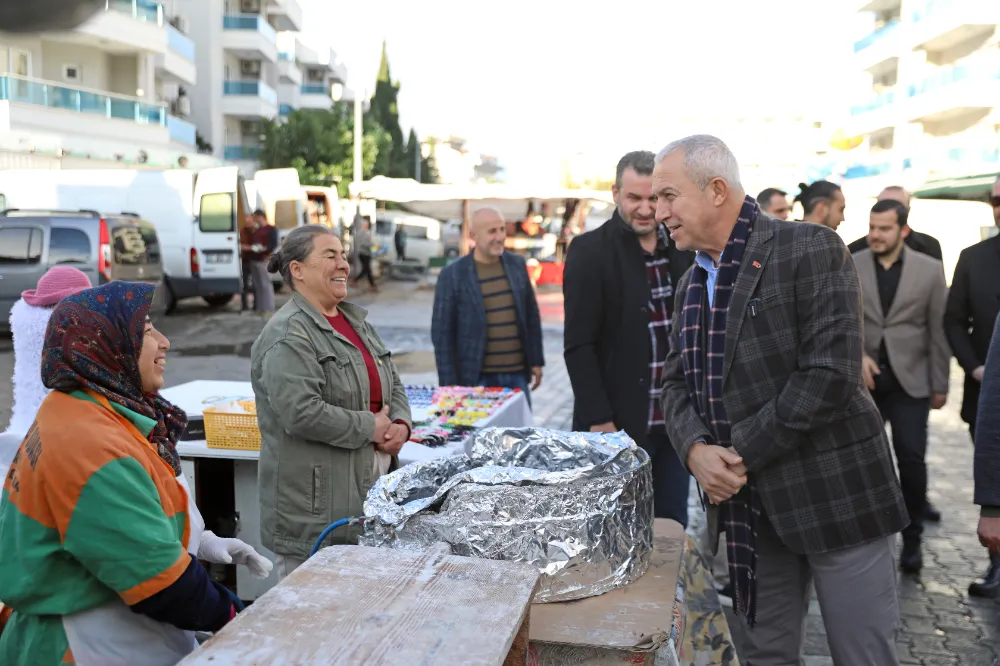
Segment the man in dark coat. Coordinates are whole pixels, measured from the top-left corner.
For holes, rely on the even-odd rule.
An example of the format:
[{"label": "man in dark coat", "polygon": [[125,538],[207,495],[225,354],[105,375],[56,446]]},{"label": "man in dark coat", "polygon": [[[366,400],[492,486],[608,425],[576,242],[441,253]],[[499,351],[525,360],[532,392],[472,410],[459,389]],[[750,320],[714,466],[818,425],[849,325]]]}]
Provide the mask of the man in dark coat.
[{"label": "man in dark coat", "polygon": [[626,154],[618,164],[613,194],[617,205],[612,218],[597,229],[581,235],[571,243],[564,271],[563,291],[565,300],[564,355],[574,394],[574,430],[610,432],[624,429],[652,458],[655,515],[687,523],[688,474],[668,440],[659,401],[662,369],[666,358],[674,287],[692,263],[693,253],[677,251],[663,226],[654,221],[655,198],[651,182],[654,157],[651,152],[639,151]]},{"label": "man in dark coat", "polygon": [[[942,249],[939,241],[931,235],[912,230],[904,241],[907,247],[915,251],[922,253],[938,260],[942,260]],[[909,209],[911,196],[902,186],[888,186],[878,196],[879,201],[888,199],[898,201]],[[849,244],[848,248],[852,255],[868,248],[867,235]],[[934,513],[933,509],[928,505],[929,509]]]},{"label": "man in dark coat", "polygon": [[[944,322],[946,334],[954,356],[965,372],[964,391],[961,417],[970,426],[970,433],[978,447],[979,439],[976,430],[978,407],[987,403],[980,401],[980,389],[984,376],[987,353],[1000,307],[1000,281],[996,278],[1000,270],[1000,234],[966,248],[959,256],[946,305]],[[969,585],[969,595],[981,597],[996,597],[1000,592],[1000,554],[992,552],[990,556],[991,563],[984,577]],[[996,223],[1000,227],[1000,178],[992,189],[991,202]],[[980,485],[977,481],[977,498]],[[980,454],[977,448],[977,462]]]}]

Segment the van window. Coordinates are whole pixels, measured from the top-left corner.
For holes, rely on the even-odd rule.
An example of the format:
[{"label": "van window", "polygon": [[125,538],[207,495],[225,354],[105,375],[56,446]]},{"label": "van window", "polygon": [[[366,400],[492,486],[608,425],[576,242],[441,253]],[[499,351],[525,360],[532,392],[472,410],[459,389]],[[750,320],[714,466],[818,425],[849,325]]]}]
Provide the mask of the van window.
[{"label": "van window", "polygon": [[[293,229],[300,225],[297,209],[297,201],[293,200],[277,200],[274,204],[274,225],[281,230]],[[308,223],[307,221],[302,223]]]},{"label": "van window", "polygon": [[375,229],[375,235],[386,236],[394,234],[394,226],[392,222],[387,220],[376,220]]},{"label": "van window", "polygon": [[234,226],[235,208],[232,193],[212,193],[204,195],[201,199],[199,222],[201,232],[233,232]]},{"label": "van window", "polygon": [[406,237],[416,239],[428,239],[428,227],[411,225],[402,225],[403,232]]},{"label": "van window", "polygon": [[86,264],[91,262],[91,244],[88,235],[79,229],[56,227],[52,227],[50,231],[48,262],[50,266],[60,264]]},{"label": "van window", "polygon": [[40,229],[24,227],[0,227],[0,264],[11,264],[28,265],[40,263],[42,251],[42,233]]},{"label": "van window", "polygon": [[134,222],[130,220],[116,220],[111,230],[112,244],[115,263],[126,265],[143,265],[160,263],[160,251],[157,236],[152,225],[144,221]]}]

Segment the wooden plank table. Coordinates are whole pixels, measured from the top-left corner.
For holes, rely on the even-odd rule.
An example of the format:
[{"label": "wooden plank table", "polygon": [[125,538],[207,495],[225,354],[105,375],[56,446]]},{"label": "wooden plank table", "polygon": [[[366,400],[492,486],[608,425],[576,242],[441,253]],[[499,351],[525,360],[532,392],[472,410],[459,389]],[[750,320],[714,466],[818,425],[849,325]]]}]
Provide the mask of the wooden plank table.
[{"label": "wooden plank table", "polygon": [[442,664],[472,666],[524,666],[527,660],[529,611],[540,573],[527,564],[452,556],[440,548],[421,552],[349,546],[336,546],[324,549],[254,603],[214,637],[180,663],[184,666],[302,666],[325,665],[408,666]]}]

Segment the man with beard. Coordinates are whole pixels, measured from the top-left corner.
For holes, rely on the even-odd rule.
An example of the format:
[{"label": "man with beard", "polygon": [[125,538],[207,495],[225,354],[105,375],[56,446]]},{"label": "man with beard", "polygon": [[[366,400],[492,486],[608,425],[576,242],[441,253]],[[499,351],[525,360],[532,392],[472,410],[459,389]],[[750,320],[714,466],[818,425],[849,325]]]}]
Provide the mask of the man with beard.
[{"label": "man with beard", "polygon": [[922,567],[921,538],[926,506],[927,470],[925,461],[929,410],[943,407],[948,396],[950,352],[942,322],[948,292],[941,262],[909,248],[904,242],[910,230],[907,224],[908,209],[898,201],[886,199],[875,203],[870,214],[869,248],[853,255],[862,287],[864,311],[864,355],[862,359],[863,377],[885,421],[890,424],[903,495],[910,521],[904,530],[900,568],[907,573],[918,573]]},{"label": "man with beard", "polygon": [[[942,260],[942,249],[939,241],[931,235],[922,233],[912,229],[904,241],[907,247],[938,260]],[[909,208],[911,197],[905,188],[898,186],[888,186],[879,194],[877,200],[895,200]],[[868,239],[867,235],[849,244],[848,249],[853,254],[868,248]]]},{"label": "man with beard", "polygon": [[[964,391],[961,413],[962,419],[968,424],[973,440],[977,438],[976,427],[985,362],[1000,305],[1000,281],[996,278],[1000,269],[1000,234],[964,249],[960,254],[948,296],[944,322],[945,330],[954,356],[965,372]],[[1000,554],[990,554],[991,563],[986,574],[969,586],[969,594],[973,596],[994,598],[1000,593]],[[997,530],[993,524],[1000,521],[1000,506],[991,506],[980,498],[987,496],[981,483],[977,483],[976,498],[981,507],[980,533],[985,528]],[[1000,178],[994,185],[990,199],[996,223],[1000,227]]]},{"label": "man with beard", "polygon": [[799,184],[800,192],[793,201],[802,204],[803,212],[803,221],[819,224],[836,231],[845,218],[846,200],[840,185],[827,181],[821,180],[808,185],[804,183]]},{"label": "man with beard", "polygon": [[668,349],[668,337],[674,302],[674,288],[692,263],[694,254],[677,250],[662,225],[654,220],[656,198],[652,191],[653,153],[646,151],[628,152],[618,164],[612,193],[617,206],[612,218],[600,227],[577,237],[571,244],[565,266],[563,289],[565,302],[564,355],[575,398],[573,428],[578,431],[609,432],[623,430],[651,455],[654,484],[654,508],[656,517],[671,518],[686,526],[689,475],[668,440],[659,399],[662,372]]}]

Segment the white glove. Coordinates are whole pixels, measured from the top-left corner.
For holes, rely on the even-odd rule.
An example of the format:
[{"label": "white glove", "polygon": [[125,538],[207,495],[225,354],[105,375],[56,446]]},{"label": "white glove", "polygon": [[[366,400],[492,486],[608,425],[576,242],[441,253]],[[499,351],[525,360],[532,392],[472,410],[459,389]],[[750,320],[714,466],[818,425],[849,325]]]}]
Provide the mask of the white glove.
[{"label": "white glove", "polygon": [[248,544],[238,539],[220,537],[207,530],[202,535],[199,545],[197,557],[202,560],[215,563],[243,565],[247,567],[252,577],[258,579],[266,579],[273,567],[272,562],[260,555]]}]

